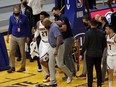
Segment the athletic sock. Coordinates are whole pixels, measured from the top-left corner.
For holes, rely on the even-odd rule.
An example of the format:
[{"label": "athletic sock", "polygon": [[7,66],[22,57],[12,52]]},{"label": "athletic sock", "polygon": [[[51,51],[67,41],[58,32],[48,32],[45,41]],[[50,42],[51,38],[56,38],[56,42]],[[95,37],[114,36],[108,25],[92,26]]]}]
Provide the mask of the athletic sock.
[{"label": "athletic sock", "polygon": [[109,81],[109,87],[112,87],[112,81]]}]

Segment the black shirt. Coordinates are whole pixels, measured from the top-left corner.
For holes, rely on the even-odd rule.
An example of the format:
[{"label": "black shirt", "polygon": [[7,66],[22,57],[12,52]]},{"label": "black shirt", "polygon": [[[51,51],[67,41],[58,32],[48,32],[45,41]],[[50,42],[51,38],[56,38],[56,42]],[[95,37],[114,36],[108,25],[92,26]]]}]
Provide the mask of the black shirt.
[{"label": "black shirt", "polygon": [[[34,27],[34,23],[33,12],[31,7],[27,5],[25,8],[25,10],[24,14],[28,17],[29,21],[30,28],[31,28],[30,30],[30,34],[32,34],[32,30],[31,32],[32,27]],[[19,6],[21,10],[21,5],[19,5]],[[21,12],[22,14],[22,11]]]},{"label": "black shirt", "polygon": [[81,54],[82,56],[85,50],[87,51],[86,54],[87,55],[93,57],[101,57],[103,53],[104,49],[106,46],[106,40],[104,32],[102,30],[95,28],[91,28],[90,30],[86,32],[85,36],[85,40],[83,45],[82,48]]},{"label": "black shirt", "polygon": [[73,37],[72,31],[69,21],[67,17],[63,15],[60,15],[59,18],[55,18],[56,21],[60,21],[58,20],[62,21],[62,23],[67,25],[67,30],[64,32],[62,32],[63,39],[66,39],[70,37]]}]

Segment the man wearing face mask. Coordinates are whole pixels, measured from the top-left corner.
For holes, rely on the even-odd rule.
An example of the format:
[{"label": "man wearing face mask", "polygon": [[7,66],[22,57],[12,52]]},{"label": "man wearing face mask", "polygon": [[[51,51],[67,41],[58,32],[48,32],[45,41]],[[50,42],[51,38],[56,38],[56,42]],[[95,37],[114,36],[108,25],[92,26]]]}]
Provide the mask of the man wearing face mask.
[{"label": "man wearing face mask", "polygon": [[84,16],[82,20],[84,24],[86,30],[87,32],[90,28],[90,24],[91,18],[87,15],[85,16]]},{"label": "man wearing face mask", "polygon": [[[66,16],[62,15],[59,9],[60,8],[54,7],[52,10],[52,12],[55,18],[55,23],[59,25],[60,26],[60,30],[62,34],[64,42],[65,47],[64,56],[64,62],[66,65],[70,70],[73,74],[73,76],[76,76],[76,71],[74,63],[72,56],[72,45],[74,41],[74,40],[71,27],[68,19]],[[64,80],[68,77],[67,76],[63,78]]]},{"label": "man wearing face mask", "polygon": [[[21,0],[21,6],[20,4],[21,13],[26,15],[28,17],[31,30],[33,27],[34,29],[34,24],[33,11],[31,7],[26,4],[28,4],[27,0]],[[31,31],[30,29],[30,33],[31,35]]]},{"label": "man wearing face mask", "polygon": [[10,64],[11,68],[6,72],[11,73],[15,71],[15,52],[18,45],[21,53],[22,59],[22,63],[20,69],[19,68],[18,72],[22,72],[25,71],[26,60],[25,47],[25,39],[27,43],[28,41],[29,43],[29,37],[28,39],[29,35],[29,31],[30,29],[29,25],[29,21],[27,17],[25,15],[21,14],[20,15],[20,10],[19,6],[15,6],[13,9],[13,15],[10,16],[9,23],[8,34],[6,40],[8,44],[9,40],[9,34],[11,34],[10,47],[10,58],[9,56],[10,60]]},{"label": "man wearing face mask", "polygon": [[[32,31],[34,28],[34,21],[32,8],[27,5],[27,3],[28,5],[27,0],[21,0],[21,2],[20,6],[19,6],[21,10],[20,13],[24,14],[28,17],[29,21],[30,29],[30,39],[32,39]],[[17,60],[20,61],[21,60],[21,56],[19,48],[17,48],[17,52],[18,56],[17,54],[18,58]],[[25,44],[27,44],[27,51],[30,52],[30,42]],[[29,55],[30,62],[33,62],[33,60]]]}]

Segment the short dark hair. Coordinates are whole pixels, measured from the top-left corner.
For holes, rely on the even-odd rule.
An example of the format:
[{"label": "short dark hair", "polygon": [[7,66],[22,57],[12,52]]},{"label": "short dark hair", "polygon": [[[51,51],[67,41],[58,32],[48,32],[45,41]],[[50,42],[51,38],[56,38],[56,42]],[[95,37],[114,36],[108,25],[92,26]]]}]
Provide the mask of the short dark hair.
[{"label": "short dark hair", "polygon": [[50,17],[50,16],[46,11],[42,11],[40,14],[40,15],[44,15],[46,17]]},{"label": "short dark hair", "polygon": [[14,11],[15,8],[20,10],[20,9],[19,5],[15,5],[13,8]]},{"label": "short dark hair", "polygon": [[61,10],[57,7],[54,7],[53,6],[52,11],[55,10]]},{"label": "short dark hair", "polygon": [[97,26],[98,24],[98,22],[94,19],[91,20],[91,25],[93,26]]},{"label": "short dark hair", "polygon": [[87,15],[83,16],[83,19],[87,20],[85,21],[90,21],[92,19]]},{"label": "short dark hair", "polygon": [[111,24],[105,26],[108,27],[112,30],[114,31],[115,27]]}]

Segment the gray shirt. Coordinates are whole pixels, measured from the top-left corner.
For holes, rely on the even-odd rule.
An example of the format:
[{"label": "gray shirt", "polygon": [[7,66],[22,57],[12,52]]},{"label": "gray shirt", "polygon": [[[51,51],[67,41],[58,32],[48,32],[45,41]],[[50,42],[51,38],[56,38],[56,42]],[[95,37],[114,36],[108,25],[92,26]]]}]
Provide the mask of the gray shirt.
[{"label": "gray shirt", "polygon": [[[60,31],[60,29],[58,25],[54,23],[53,22],[50,26],[50,29],[48,31],[48,41],[51,46],[54,47],[56,46],[57,37],[59,36],[63,36],[62,35]],[[63,38],[62,41],[61,43],[63,43]]]}]

